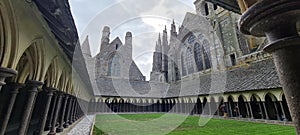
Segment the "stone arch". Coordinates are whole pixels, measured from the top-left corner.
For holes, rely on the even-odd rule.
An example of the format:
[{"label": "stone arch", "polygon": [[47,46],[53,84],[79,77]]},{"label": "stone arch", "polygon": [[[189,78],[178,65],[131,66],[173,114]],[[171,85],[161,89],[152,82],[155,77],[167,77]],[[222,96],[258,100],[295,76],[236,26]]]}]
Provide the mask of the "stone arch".
[{"label": "stone arch", "polygon": [[239,115],[245,118],[249,116],[249,114],[248,109],[246,104],[247,100],[245,96],[241,94],[241,95],[238,96],[238,105]]},{"label": "stone arch", "polygon": [[268,115],[268,118],[272,120],[278,120],[279,118],[279,113],[280,113],[278,109],[277,100],[277,98],[272,93],[268,92],[269,93],[266,93],[265,97],[265,101],[266,115]]},{"label": "stone arch", "polygon": [[9,5],[11,5],[10,1],[1,1],[0,4],[0,51],[0,67],[5,67],[14,69],[15,68],[17,52],[18,52],[18,37],[19,39],[17,32],[18,34],[18,27],[17,27],[13,8]]},{"label": "stone arch", "polygon": [[17,68],[16,68],[19,72],[19,74],[15,77],[15,81],[21,83],[26,83],[24,82],[28,79],[30,80],[43,81],[43,70],[45,70],[44,63],[45,59],[44,58],[44,53],[45,55],[44,49],[43,40],[39,38],[39,39],[34,40],[31,44],[24,52],[20,58],[17,64]]},{"label": "stone arch", "polygon": [[252,117],[256,119],[264,118],[263,117],[263,113],[262,108],[261,101],[260,97],[256,94],[250,94],[250,99],[249,97],[250,101],[250,104],[252,111],[253,116]]},{"label": "stone arch", "polygon": [[228,105],[229,111],[228,109],[229,113],[229,116],[232,117],[238,116],[238,111],[234,102],[235,100],[233,96],[231,95],[230,94],[227,98]]}]

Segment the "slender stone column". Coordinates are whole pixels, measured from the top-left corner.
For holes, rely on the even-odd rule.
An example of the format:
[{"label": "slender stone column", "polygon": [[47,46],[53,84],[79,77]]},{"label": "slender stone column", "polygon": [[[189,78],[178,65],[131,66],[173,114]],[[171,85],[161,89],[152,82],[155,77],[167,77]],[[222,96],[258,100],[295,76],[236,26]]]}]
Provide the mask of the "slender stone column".
[{"label": "slender stone column", "polygon": [[236,103],[235,103],[235,104],[237,111],[236,116],[237,114],[238,119],[240,116],[240,108],[237,101]]},{"label": "slender stone column", "polygon": [[43,83],[38,81],[28,80],[26,83],[27,90],[28,94],[27,101],[24,108],[22,119],[20,123],[18,134],[21,135],[23,135],[27,133],[28,125],[29,125],[32,114],[33,109],[35,104],[36,96],[38,92],[38,87],[43,85]]},{"label": "slender stone column", "polygon": [[56,126],[59,113],[61,107],[61,103],[63,95],[60,93],[59,92],[57,99],[58,97],[57,102],[56,106],[57,106],[55,111],[52,123],[51,129],[49,133],[47,134],[50,135],[55,135],[56,133]]},{"label": "slender stone column", "polygon": [[269,119],[268,113],[266,107],[265,102],[262,102],[263,104],[264,109],[266,118],[268,121]]},{"label": "slender stone column", "polygon": [[249,111],[250,113],[249,108],[246,101],[245,103],[244,101],[244,105],[245,105],[248,118],[250,118],[250,114]]},{"label": "slender stone column", "polygon": [[254,119],[253,113],[252,109],[251,104],[252,103],[248,102],[249,110],[250,108],[250,113],[251,117],[249,118]]},{"label": "slender stone column", "polygon": [[283,115],[283,121],[287,121],[286,116],[282,103],[282,101],[279,101],[280,105]]},{"label": "slender stone column", "polygon": [[64,98],[64,102],[62,110],[61,117],[59,124],[59,126],[56,130],[58,133],[63,131],[64,128],[63,125],[68,122],[64,121],[67,104],[69,96],[67,95],[65,95]]},{"label": "slender stone column", "polygon": [[71,108],[69,118],[69,125],[70,125],[74,122],[73,119],[73,113],[75,105],[75,100],[76,100],[73,96],[71,103]]},{"label": "slender stone column", "polygon": [[277,116],[277,120],[280,120],[280,116],[279,111],[277,106],[276,101],[273,101],[275,109]]},{"label": "slender stone column", "polygon": [[53,101],[53,103],[51,104],[53,104],[50,112],[50,116],[48,121],[48,125],[45,130],[47,131],[51,129],[52,125],[52,123],[55,111],[57,100],[58,96],[56,93],[53,98],[54,98]]},{"label": "slender stone column", "polygon": [[15,76],[17,73],[17,71],[13,70],[14,69],[0,67],[0,90],[1,92],[2,86],[6,84],[5,81],[6,78],[9,77]]},{"label": "slender stone column", "polygon": [[232,116],[233,118],[232,108],[230,102],[228,103],[229,109],[228,110],[231,118]]},{"label": "slender stone column", "polygon": [[44,131],[47,119],[50,106],[53,94],[53,92],[57,91],[57,89],[53,88],[46,88],[47,90],[46,89],[47,93],[47,99],[45,105],[44,111],[40,119],[38,128],[36,132],[34,133],[37,135],[42,135],[42,134]]},{"label": "slender stone column", "polygon": [[73,98],[71,96],[68,101],[68,106],[67,113],[65,118],[65,122],[63,126],[64,128],[68,128],[70,120],[70,113],[72,105]]},{"label": "slender stone column", "polygon": [[298,58],[300,58],[300,37],[298,33],[297,24],[299,27],[300,15],[300,0],[280,0],[276,1],[272,0],[263,0],[256,3],[243,14],[240,20],[240,28],[243,33],[256,36],[264,36],[266,35],[270,43],[263,49],[267,52],[272,53],[275,65],[286,97],[290,112],[296,127],[297,134],[300,134],[300,108],[299,104],[300,100],[300,69],[300,62]]},{"label": "slender stone column", "polygon": [[264,119],[263,111],[261,105],[262,102],[261,101],[259,102],[258,103],[261,114],[261,119]]},{"label": "slender stone column", "polygon": [[77,102],[75,97],[74,103],[74,107],[72,113],[72,122],[75,122],[76,121],[76,117],[75,114],[76,116],[77,106]]},{"label": "slender stone column", "polygon": [[24,84],[14,83],[10,83],[8,84],[7,84],[9,88],[11,88],[10,90],[11,96],[9,100],[7,109],[4,115],[4,119],[1,123],[0,135],[4,135],[7,127],[7,125],[9,121],[11,114],[15,101],[16,98],[20,88],[24,86]]}]

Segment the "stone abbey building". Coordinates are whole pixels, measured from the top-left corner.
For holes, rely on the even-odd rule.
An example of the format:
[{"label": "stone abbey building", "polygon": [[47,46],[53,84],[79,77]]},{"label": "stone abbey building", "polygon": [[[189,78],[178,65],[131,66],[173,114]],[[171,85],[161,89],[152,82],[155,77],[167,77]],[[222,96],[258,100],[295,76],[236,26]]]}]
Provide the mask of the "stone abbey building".
[{"label": "stone abbey building", "polygon": [[130,32],[126,33],[124,44],[118,37],[110,41],[110,27],[103,27],[100,53],[94,57],[91,56],[88,37],[80,47],[78,39],[78,35],[69,6],[68,0],[0,0],[0,131],[0,135],[48,134],[53,135],[57,133],[65,134],[87,113],[138,112],[166,112],[188,114],[197,114],[213,116],[222,116],[219,105],[225,103],[228,111],[229,117],[246,118],[253,120],[263,120],[292,121],[285,97],[271,55],[263,52],[262,48],[268,43],[264,38],[256,38],[244,35],[239,32],[237,22],[239,15],[213,4],[198,0],[194,2],[197,14],[187,13],[184,20],[179,27],[173,23],[169,32],[166,28],[158,37],[156,47],[153,57],[153,67],[150,80],[145,82],[145,78],[132,59],[133,36]]},{"label": "stone abbey building", "polygon": [[223,116],[219,106],[224,103],[228,111],[229,117],[248,118],[252,120],[268,120],[291,121],[291,118],[285,97],[271,55],[262,51],[263,47],[269,42],[264,38],[256,38],[242,34],[238,29],[238,21],[240,15],[208,2],[198,0],[194,2],[196,9],[196,14],[191,13],[187,13],[183,21],[177,30],[175,22],[171,23],[171,30],[169,31],[165,28],[158,36],[154,53],[153,54],[153,64],[150,81],[146,81],[132,59],[132,35],[130,32],[126,33],[125,42],[124,44],[117,38],[110,42],[110,34],[109,27],[105,26],[102,31],[101,48],[100,53],[94,57],[91,58],[88,39],[83,43],[82,48],[87,63],[93,63],[88,68],[95,94],[95,98],[91,100],[89,110],[91,112],[164,112],[210,115],[211,116]]}]

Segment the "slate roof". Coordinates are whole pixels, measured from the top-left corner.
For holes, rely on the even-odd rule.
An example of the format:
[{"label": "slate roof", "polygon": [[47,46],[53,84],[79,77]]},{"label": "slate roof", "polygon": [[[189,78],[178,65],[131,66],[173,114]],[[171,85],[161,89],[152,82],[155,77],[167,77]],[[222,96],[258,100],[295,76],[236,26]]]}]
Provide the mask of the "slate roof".
[{"label": "slate roof", "polygon": [[183,96],[190,96],[211,94],[244,91],[257,90],[279,88],[281,87],[274,63],[271,59],[266,60],[253,63],[246,67],[242,67],[226,71],[217,73],[210,73],[191,76],[175,83],[170,84],[141,81],[131,81],[119,79],[113,79],[103,78],[97,79],[97,82],[100,93],[100,95],[105,96],[138,97],[146,97],[163,98]]},{"label": "slate roof", "polygon": [[269,60],[260,61],[252,64],[248,67],[243,67],[218,73],[213,73],[200,75],[200,77],[196,77],[193,79],[183,79],[182,81],[171,84],[170,88],[164,97],[192,96],[190,95],[201,95],[219,93],[223,93],[243,91],[258,90],[267,89],[280,88],[281,86],[276,70],[275,66],[272,60],[268,59]]},{"label": "slate roof", "polygon": [[98,88],[99,93],[96,95],[107,96],[113,96],[120,97],[118,96],[125,97],[151,97],[162,98],[164,94],[167,90],[168,88],[168,84],[164,83],[159,83],[144,81],[131,81],[124,79],[120,79],[102,78],[98,78],[96,81]]}]

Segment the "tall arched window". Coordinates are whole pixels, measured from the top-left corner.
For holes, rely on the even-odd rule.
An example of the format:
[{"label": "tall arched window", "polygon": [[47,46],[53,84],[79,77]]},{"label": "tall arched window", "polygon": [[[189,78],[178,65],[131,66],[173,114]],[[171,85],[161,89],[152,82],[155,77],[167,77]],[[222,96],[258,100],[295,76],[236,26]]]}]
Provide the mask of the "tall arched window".
[{"label": "tall arched window", "polygon": [[198,71],[202,71],[203,69],[203,59],[202,61],[203,57],[202,59],[203,54],[202,56],[203,48],[202,50],[203,46],[198,43],[197,42],[194,46],[194,55]]},{"label": "tall arched window", "polygon": [[194,72],[193,65],[193,56],[192,49],[190,48],[188,48],[186,54],[186,63],[188,71],[189,74]]},{"label": "tall arched window", "polygon": [[205,65],[205,69],[207,69],[211,68],[211,60],[210,55],[211,57],[210,52],[209,42],[205,39],[203,40],[204,52],[204,57]]},{"label": "tall arched window", "polygon": [[109,61],[108,70],[108,75],[111,76],[121,76],[121,71],[120,60],[121,60],[119,56],[118,55],[114,55]]},{"label": "tall arched window", "polygon": [[186,73],[186,68],[185,63],[184,54],[182,52],[181,56],[181,60],[182,70],[182,76],[184,76],[188,73]]}]

